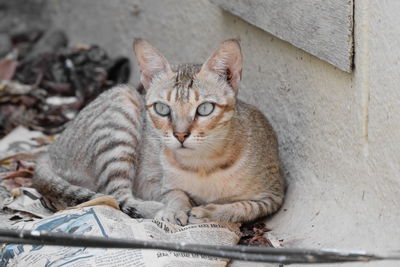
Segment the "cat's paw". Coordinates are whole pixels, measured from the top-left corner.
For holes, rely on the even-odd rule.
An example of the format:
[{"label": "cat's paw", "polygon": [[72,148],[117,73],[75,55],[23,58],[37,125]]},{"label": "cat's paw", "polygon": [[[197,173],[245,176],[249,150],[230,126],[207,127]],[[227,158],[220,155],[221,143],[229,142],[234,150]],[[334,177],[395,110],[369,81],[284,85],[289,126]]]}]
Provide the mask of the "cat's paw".
[{"label": "cat's paw", "polygon": [[168,222],[175,224],[177,224],[183,226],[187,224],[188,222],[188,211],[172,209],[173,208],[165,208],[161,210],[156,214],[155,219]]},{"label": "cat's paw", "polygon": [[136,205],[130,202],[122,202],[121,204],[120,202],[120,207],[121,211],[122,211],[128,215],[132,218],[143,218],[143,215],[138,212]]},{"label": "cat's paw", "polygon": [[205,223],[209,222],[213,220],[213,212],[214,212],[216,208],[214,204],[208,204],[210,205],[193,207],[189,213],[189,217],[188,222],[191,224]]}]

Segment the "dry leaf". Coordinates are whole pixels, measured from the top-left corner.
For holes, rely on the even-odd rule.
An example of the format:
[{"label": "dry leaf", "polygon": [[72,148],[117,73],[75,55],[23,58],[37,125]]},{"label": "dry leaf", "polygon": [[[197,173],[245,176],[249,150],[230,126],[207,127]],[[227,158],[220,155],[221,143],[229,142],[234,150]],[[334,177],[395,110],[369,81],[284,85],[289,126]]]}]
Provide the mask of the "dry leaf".
[{"label": "dry leaf", "polygon": [[17,61],[9,59],[1,59],[0,62],[0,80],[10,80],[12,79],[14,75],[18,64]]},{"label": "dry leaf", "polygon": [[119,207],[119,203],[113,198],[109,196],[103,196],[98,198],[90,200],[73,207],[69,207],[65,209],[71,209],[87,207],[101,205],[106,205],[118,210],[120,209]]}]

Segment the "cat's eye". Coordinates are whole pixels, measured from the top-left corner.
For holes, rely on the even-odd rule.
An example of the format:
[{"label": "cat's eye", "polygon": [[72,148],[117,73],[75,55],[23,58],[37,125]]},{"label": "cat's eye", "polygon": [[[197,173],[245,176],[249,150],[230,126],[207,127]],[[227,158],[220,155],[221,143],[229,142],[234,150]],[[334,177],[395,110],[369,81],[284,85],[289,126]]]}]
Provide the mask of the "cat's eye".
[{"label": "cat's eye", "polygon": [[215,104],[210,102],[206,102],[201,104],[200,104],[197,109],[197,114],[201,116],[206,116],[210,115],[213,111],[215,107]]},{"label": "cat's eye", "polygon": [[167,105],[163,103],[158,102],[154,104],[154,109],[157,114],[161,116],[167,116],[169,115],[171,111],[170,112],[170,107]]}]

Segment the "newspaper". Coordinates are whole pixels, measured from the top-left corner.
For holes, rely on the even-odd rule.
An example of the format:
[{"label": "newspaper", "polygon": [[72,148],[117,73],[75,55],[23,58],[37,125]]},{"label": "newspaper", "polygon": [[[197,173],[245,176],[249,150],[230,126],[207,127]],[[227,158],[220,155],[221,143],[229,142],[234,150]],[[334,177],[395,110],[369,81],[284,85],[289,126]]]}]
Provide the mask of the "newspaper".
[{"label": "newspaper", "polygon": [[13,194],[4,200],[3,206],[11,210],[23,212],[28,213],[34,216],[39,218],[43,218],[52,215],[56,210],[47,199],[43,198],[34,188],[21,187],[13,190]]},{"label": "newspaper", "polygon": [[[6,207],[30,213],[44,218],[26,222],[22,220],[14,224],[12,228],[22,230],[40,230],[82,235],[142,240],[158,242],[182,242],[198,244],[231,245],[237,244],[241,235],[238,226],[234,224],[216,223],[211,223],[188,225],[184,227],[156,220],[134,219],[116,209],[106,205],[85,207],[61,211],[53,214],[38,192],[31,188],[20,188],[21,192],[14,200],[5,204]],[[147,267],[166,266],[170,267],[187,266],[217,267],[227,265],[229,260],[189,253],[169,251],[140,249],[108,249],[50,246],[8,244],[4,246],[0,256],[0,266],[131,266],[140,266]]]}]

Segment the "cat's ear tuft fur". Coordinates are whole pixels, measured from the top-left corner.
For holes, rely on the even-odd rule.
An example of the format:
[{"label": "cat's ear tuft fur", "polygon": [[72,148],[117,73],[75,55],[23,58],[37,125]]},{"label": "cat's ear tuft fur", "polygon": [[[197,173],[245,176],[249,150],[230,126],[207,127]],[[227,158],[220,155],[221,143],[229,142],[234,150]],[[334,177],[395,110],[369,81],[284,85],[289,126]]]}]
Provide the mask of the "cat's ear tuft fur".
[{"label": "cat's ear tuft fur", "polygon": [[167,73],[172,72],[169,64],[165,57],[155,48],[151,44],[145,40],[140,38],[136,38],[133,43],[134,50],[139,66],[141,74],[141,82],[146,91],[149,88],[154,77],[163,73]]},{"label": "cat's ear tuft fur", "polygon": [[241,49],[240,45],[239,40],[234,39],[230,39],[223,42],[214,53],[203,65],[200,72],[212,72],[225,79],[235,92],[237,94],[239,84],[242,74],[242,58]]}]

